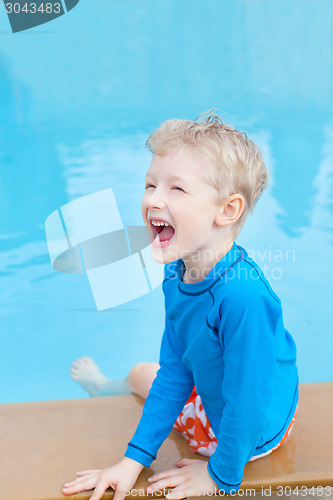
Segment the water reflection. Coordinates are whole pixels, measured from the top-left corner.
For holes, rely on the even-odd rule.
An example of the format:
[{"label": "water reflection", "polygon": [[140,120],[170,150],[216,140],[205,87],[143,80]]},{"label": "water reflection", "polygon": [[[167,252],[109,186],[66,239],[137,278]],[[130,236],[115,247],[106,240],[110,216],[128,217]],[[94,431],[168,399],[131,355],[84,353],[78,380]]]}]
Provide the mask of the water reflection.
[{"label": "water reflection", "polygon": [[[330,187],[333,171],[331,133],[326,133],[326,142],[318,148],[324,152],[321,163],[317,164],[315,181],[311,179],[311,184],[317,188],[309,200],[313,211],[307,217],[308,223],[299,227],[298,233],[283,231],[281,227],[281,214],[285,214],[284,209],[275,197],[277,163],[273,161],[271,141],[272,134],[261,134],[256,138],[269,162],[272,176],[271,185],[264,194],[254,213],[248,220],[238,240],[250,253],[264,271],[271,285],[281,298],[283,303],[285,324],[295,338],[298,350],[298,363],[301,382],[332,380],[333,372],[330,361],[333,351],[329,326],[333,319],[333,315],[328,306],[328,299],[331,294],[331,285],[333,278],[333,270],[330,262],[332,254],[331,211],[331,191]],[[285,179],[285,183],[293,180],[297,183],[298,175],[293,176],[292,164]],[[296,202],[293,210],[298,213],[299,208]],[[327,226],[322,222],[328,221]]]},{"label": "water reflection", "polygon": [[0,59],[0,107],[1,111],[0,138],[0,221],[1,234],[4,236],[0,241],[1,250],[15,248],[22,242],[32,242],[43,237],[43,221],[55,205],[63,200],[64,186],[64,181],[61,174],[61,166],[57,153],[55,140],[57,135],[56,131],[50,132],[49,127],[41,127],[34,123],[31,118],[30,106],[32,101],[30,90],[26,85],[14,80],[8,68]]},{"label": "water reflection", "polygon": [[311,226],[319,228],[325,231],[326,236],[331,243],[332,241],[332,237],[333,219],[332,215],[333,211],[333,124],[331,123],[324,129],[325,137],[322,148],[322,158],[320,162],[319,167],[313,182],[314,193],[311,197],[311,207],[310,214]]},{"label": "water reflection", "polygon": [[[244,130],[260,144],[272,172],[272,182],[237,242],[256,252],[259,266],[266,266],[269,273],[277,266],[283,275],[271,283],[283,300],[286,325],[297,340],[301,381],[332,380],[330,326],[333,320],[327,304],[333,275],[330,260],[332,245],[332,201],[333,33],[330,27],[333,11],[333,2],[304,0],[255,3],[249,0],[226,4],[217,0],[208,0],[194,9],[191,1],[159,3],[149,0],[143,4],[129,0],[125,2],[104,2],[102,14],[92,2],[82,2],[72,13],[52,22],[52,29],[37,36],[8,34],[8,16],[0,16],[0,219],[1,327],[2,358],[0,378],[11,381],[0,397],[2,401],[79,397],[84,395],[69,378],[68,371],[72,360],[87,354],[95,357],[104,372],[111,376],[124,376],[135,360],[157,360],[159,340],[163,326],[163,297],[158,290],[136,301],[120,314],[97,314],[85,276],[66,276],[53,272],[48,259],[43,222],[53,210],[79,197],[110,187],[114,189],[124,225],[141,224],[140,204],[149,156],[143,147],[147,134],[162,121],[171,117],[193,118],[213,105],[221,109],[227,121]],[[295,252],[295,260],[274,261],[275,250]]]},{"label": "water reflection", "polygon": [[271,146],[274,156],[275,185],[273,191],[275,197],[283,203],[283,212],[279,216],[279,225],[291,236],[298,235],[302,227],[308,226],[312,210],[313,181],[317,173],[322,154],[321,147],[317,147],[324,142],[324,130],[321,122],[301,125],[298,121],[291,120],[290,122],[278,124],[271,130]]}]

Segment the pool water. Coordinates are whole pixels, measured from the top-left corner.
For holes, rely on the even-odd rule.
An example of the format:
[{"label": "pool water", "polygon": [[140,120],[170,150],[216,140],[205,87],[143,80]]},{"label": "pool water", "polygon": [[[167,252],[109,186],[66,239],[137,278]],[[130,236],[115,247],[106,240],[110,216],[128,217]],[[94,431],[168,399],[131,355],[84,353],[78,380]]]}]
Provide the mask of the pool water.
[{"label": "pool water", "polygon": [[217,106],[227,122],[246,133],[260,145],[271,172],[271,182],[237,240],[260,265],[283,304],[285,325],[297,343],[300,382],[333,381],[332,302],[333,99],[333,5],[331,0],[260,1],[242,0],[235,2],[208,0],[204,3],[172,0],[165,2],[124,0],[126,1],[81,2],[68,14],[38,28],[12,34],[2,3],[0,7],[0,276],[1,402],[27,401],[85,397],[85,392],[68,376],[71,362],[82,355],[92,356],[108,376],[121,379],[139,361],[157,361],[164,320],[161,286],[148,294],[115,308],[97,312],[86,275],[57,273],[51,266],[45,238],[44,223],[48,215],[61,206],[77,198],[109,187],[113,188],[124,225],[141,224],[140,204],[144,189],[144,179],[150,160],[144,140],[163,120],[175,117],[192,119],[205,110]]}]

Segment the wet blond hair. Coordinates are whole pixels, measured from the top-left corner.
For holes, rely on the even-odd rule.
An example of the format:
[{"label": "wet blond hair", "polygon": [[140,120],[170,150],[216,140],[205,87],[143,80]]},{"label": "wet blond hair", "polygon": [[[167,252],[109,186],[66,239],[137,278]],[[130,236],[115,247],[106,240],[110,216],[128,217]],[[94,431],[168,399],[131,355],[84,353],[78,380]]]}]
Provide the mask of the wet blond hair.
[{"label": "wet blond hair", "polygon": [[205,171],[208,182],[218,190],[218,201],[223,202],[227,197],[233,194],[241,194],[245,201],[245,207],[241,216],[234,225],[234,236],[238,235],[249,213],[253,211],[255,205],[268,183],[268,170],[264,162],[261,152],[254,142],[250,140],[244,132],[240,132],[224,122],[220,116],[211,110],[201,115],[193,121],[178,119],[167,120],[149,136],[146,145],[153,155],[165,155],[175,149],[186,147],[203,154]]}]

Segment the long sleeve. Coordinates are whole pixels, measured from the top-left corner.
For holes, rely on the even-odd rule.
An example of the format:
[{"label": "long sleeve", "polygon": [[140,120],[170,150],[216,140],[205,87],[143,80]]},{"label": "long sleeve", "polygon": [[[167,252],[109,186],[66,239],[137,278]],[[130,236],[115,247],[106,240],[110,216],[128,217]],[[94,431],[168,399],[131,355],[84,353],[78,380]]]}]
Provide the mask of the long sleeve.
[{"label": "long sleeve", "polygon": [[228,493],[235,491],[239,488],[242,480],[244,466],[251,457],[267,423],[268,410],[272,400],[274,375],[276,369],[275,348],[275,339],[276,328],[280,315],[280,308],[275,298],[271,296],[259,296],[246,290],[234,297],[229,297],[220,307],[221,320],[219,332],[219,337],[223,351],[223,359],[224,373],[221,390],[222,398],[224,405],[219,432],[217,437],[218,445],[208,464],[208,471],[217,485]]},{"label": "long sleeve", "polygon": [[194,387],[194,383],[192,374],[186,367],[182,360],[182,351],[178,341],[173,330],[171,321],[166,317],[165,329],[163,334],[160,353],[160,368],[150,390],[149,394],[144,404],[142,416],[134,435],[128,445],[125,456],[131,458],[148,467],[155,458],[158,450],[171,431],[174,423],[181,412]]}]

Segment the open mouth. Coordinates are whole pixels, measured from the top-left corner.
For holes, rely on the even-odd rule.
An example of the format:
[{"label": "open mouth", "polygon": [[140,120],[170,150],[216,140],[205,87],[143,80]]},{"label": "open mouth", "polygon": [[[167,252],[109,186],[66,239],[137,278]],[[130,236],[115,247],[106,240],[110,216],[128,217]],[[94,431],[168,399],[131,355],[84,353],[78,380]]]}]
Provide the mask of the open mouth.
[{"label": "open mouth", "polygon": [[152,232],[153,242],[154,246],[163,247],[167,246],[169,244],[175,233],[175,229],[168,223],[164,221],[157,219],[150,219],[150,225]]}]

